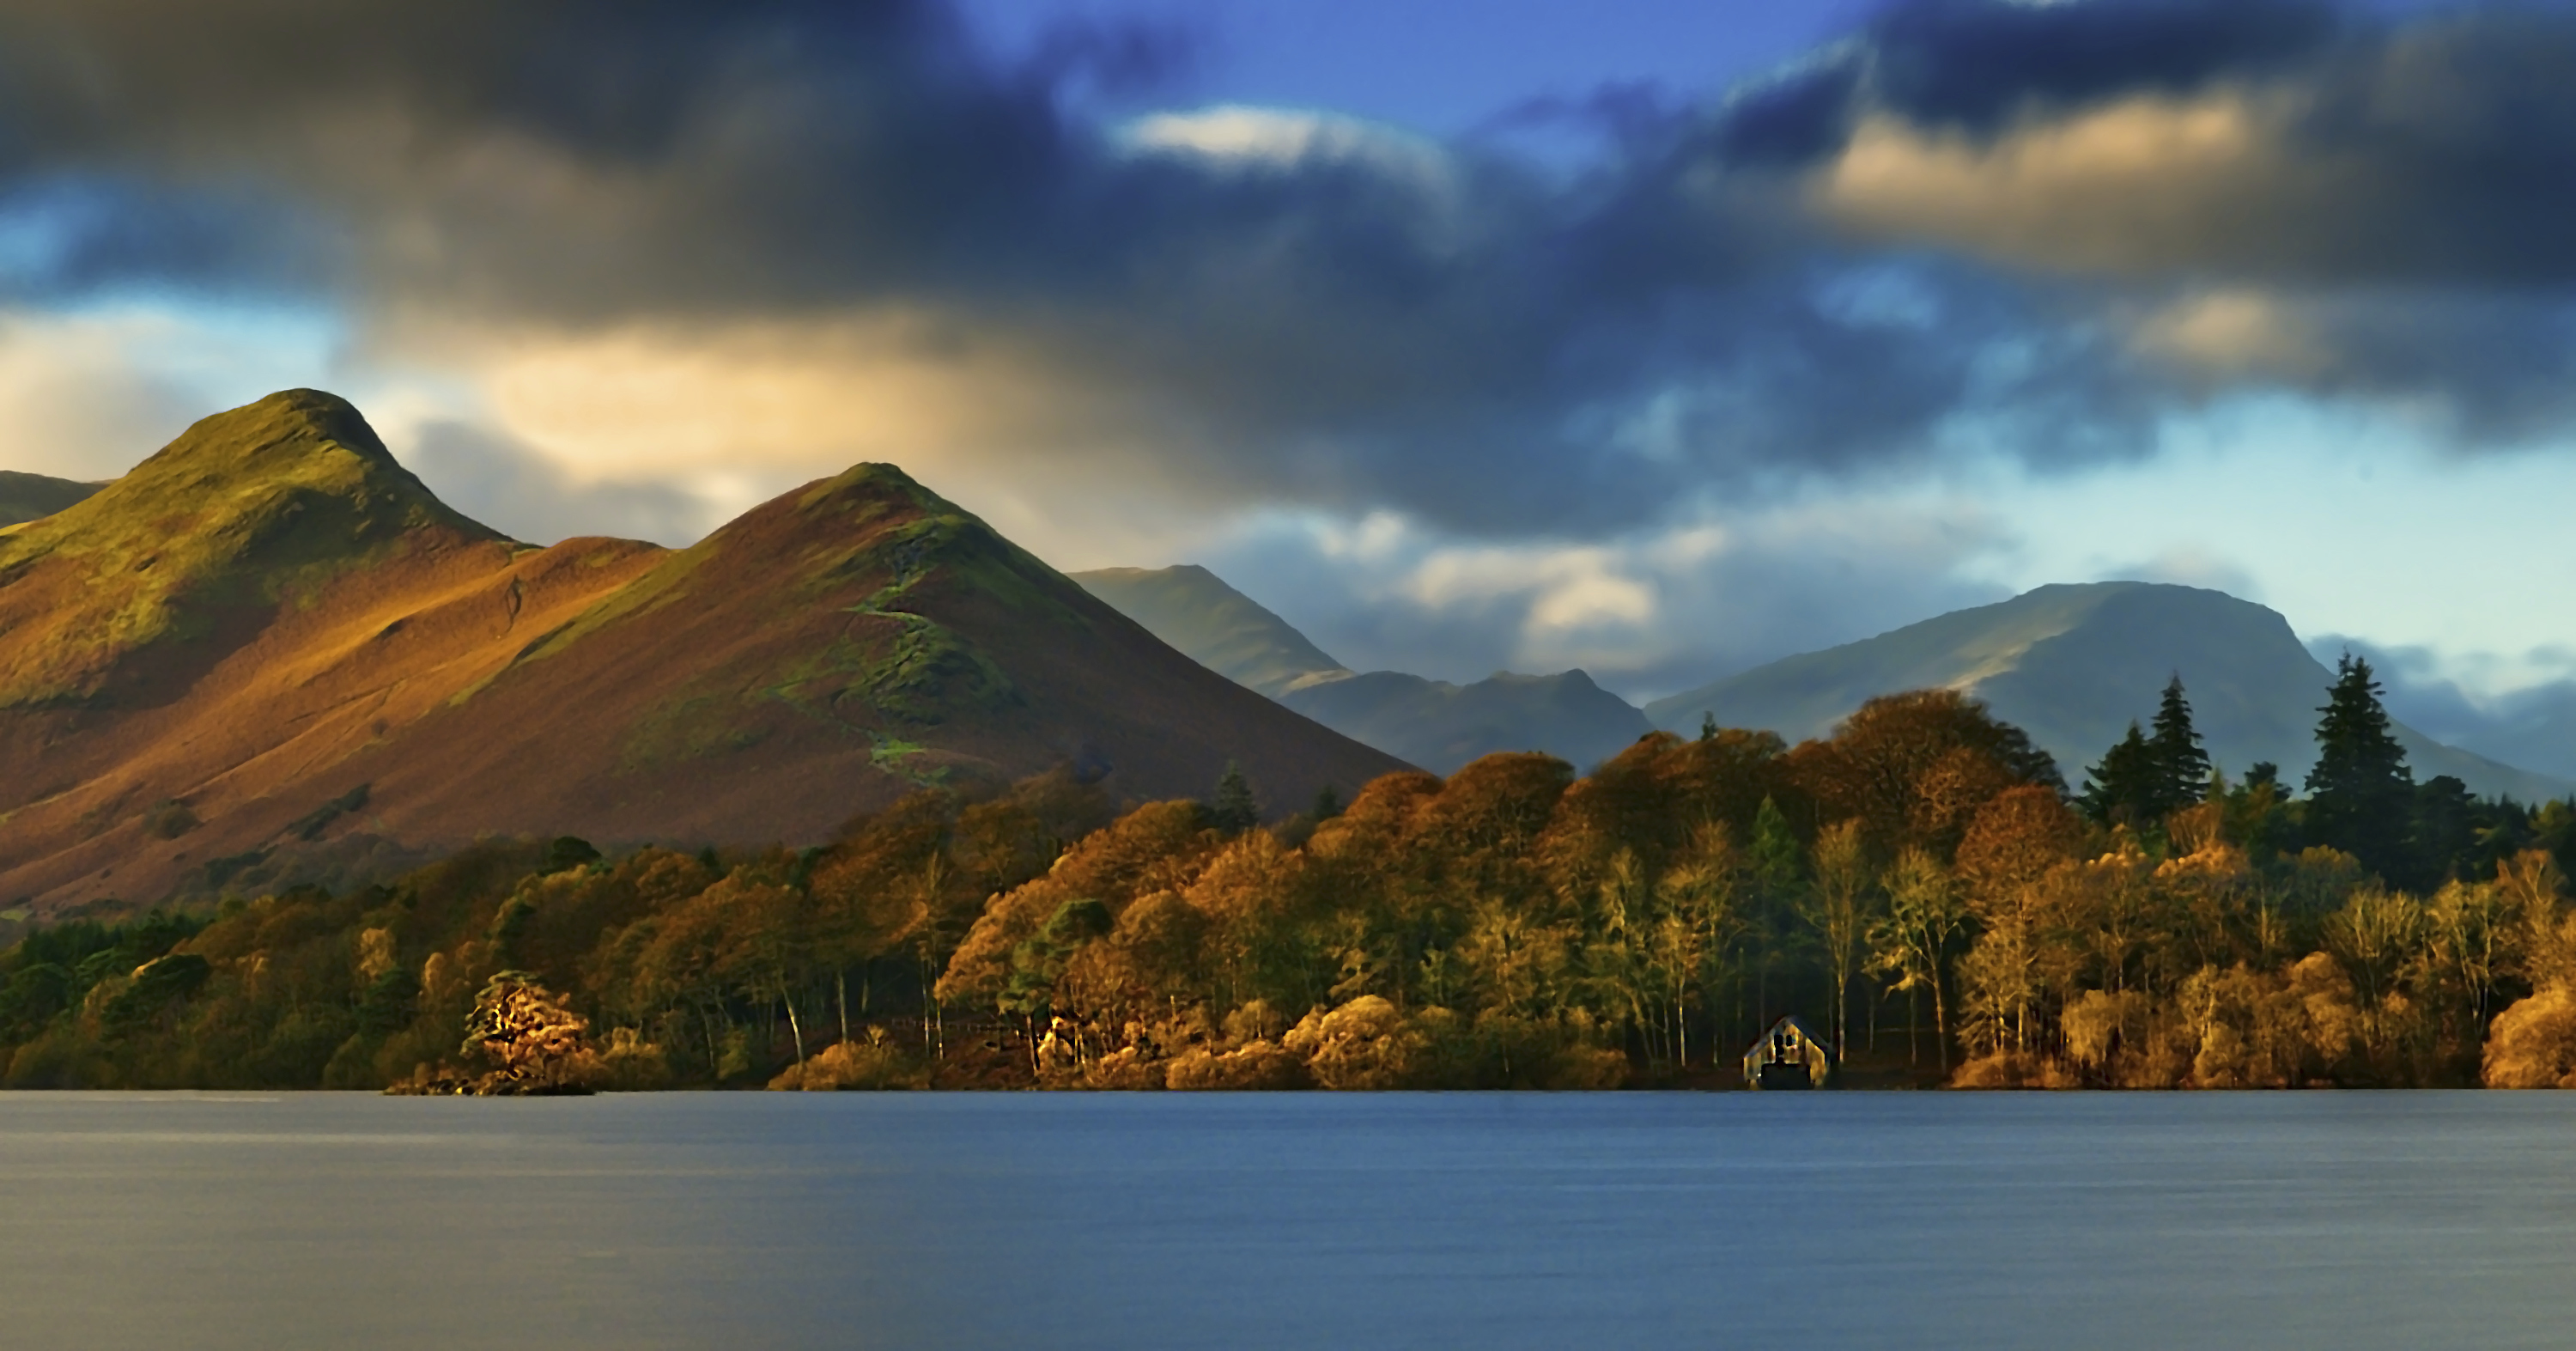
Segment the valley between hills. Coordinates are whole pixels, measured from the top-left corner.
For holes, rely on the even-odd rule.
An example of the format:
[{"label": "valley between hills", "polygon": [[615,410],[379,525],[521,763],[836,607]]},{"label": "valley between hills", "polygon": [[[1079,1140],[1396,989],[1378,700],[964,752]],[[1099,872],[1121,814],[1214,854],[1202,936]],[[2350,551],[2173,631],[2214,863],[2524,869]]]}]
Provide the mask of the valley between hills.
[{"label": "valley between hills", "polygon": [[685,550],[605,537],[518,543],[441,504],[343,399],[299,389],[210,417],[110,484],[0,478],[0,924],[0,1082],[13,1086],[229,1086],[533,1093],[675,1086],[1233,1088],[1708,1086],[1736,1078],[1735,1051],[1792,1013],[1832,1079],[1883,1085],[2193,1087],[2576,1084],[2576,807],[2567,782],[2446,746],[2389,719],[2367,662],[2318,663],[2279,614],[2210,590],[2124,582],[2052,587],[1742,673],[1637,709],[1577,671],[1457,684],[1349,668],[1205,568],[1059,573],[889,465],[864,464],[764,503]]}]

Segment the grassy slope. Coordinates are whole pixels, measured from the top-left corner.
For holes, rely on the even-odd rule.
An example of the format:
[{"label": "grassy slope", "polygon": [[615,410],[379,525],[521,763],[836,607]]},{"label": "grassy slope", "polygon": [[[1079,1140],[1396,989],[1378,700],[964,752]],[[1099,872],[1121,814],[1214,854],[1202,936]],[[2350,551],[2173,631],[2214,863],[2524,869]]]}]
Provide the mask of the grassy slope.
[{"label": "grassy slope", "polygon": [[0,634],[0,707],[83,701],[101,695],[123,666],[151,648],[208,640],[231,618],[309,602],[332,579],[419,544],[421,531],[459,542],[498,540],[495,533],[447,509],[391,457],[355,409],[333,396],[297,389],[203,420],[119,481],[54,514],[0,531]]},{"label": "grassy slope", "polygon": [[173,886],[264,886],[464,842],[486,832],[749,843],[817,840],[849,815],[923,783],[1009,780],[1072,762],[1129,798],[1205,793],[1231,757],[1285,808],[1329,781],[1346,792],[1397,765],[1197,666],[966,514],[886,466],[862,466],[764,505],[687,551],[612,540],[572,540],[544,550],[515,545],[445,509],[385,454],[353,410],[328,397],[295,393],[209,420],[90,503],[0,537],[0,672],[21,694],[0,715],[0,900],[56,907],[101,895],[158,896]]},{"label": "grassy slope", "polygon": [[424,835],[458,831],[489,805],[444,786],[492,781],[529,757],[550,766],[547,800],[527,803],[527,820],[602,838],[810,839],[920,783],[1001,783],[1066,762],[1111,775],[1114,790],[1143,797],[1203,793],[1233,758],[1285,806],[1329,782],[1347,792],[1398,763],[1338,737],[1199,667],[975,519],[888,466],[865,465],[771,501],[658,566],[530,647],[512,667],[457,701],[446,722],[526,726],[527,744],[449,738],[389,771],[390,821]]}]

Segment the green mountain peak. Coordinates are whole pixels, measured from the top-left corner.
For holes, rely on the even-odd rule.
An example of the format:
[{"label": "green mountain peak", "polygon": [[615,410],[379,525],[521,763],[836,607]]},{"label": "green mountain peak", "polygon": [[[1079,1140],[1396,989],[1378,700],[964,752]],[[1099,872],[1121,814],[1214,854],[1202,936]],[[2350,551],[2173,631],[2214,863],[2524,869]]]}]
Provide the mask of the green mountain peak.
[{"label": "green mountain peak", "polygon": [[0,670],[0,707],[83,700],[97,695],[130,654],[169,643],[185,644],[213,633],[227,613],[263,610],[308,599],[332,578],[406,550],[502,540],[497,533],[451,510],[396,461],[354,406],[332,394],[299,388],[205,418],[122,478],[52,515],[0,530],[0,627],[52,630],[55,640],[18,646],[16,659]]}]

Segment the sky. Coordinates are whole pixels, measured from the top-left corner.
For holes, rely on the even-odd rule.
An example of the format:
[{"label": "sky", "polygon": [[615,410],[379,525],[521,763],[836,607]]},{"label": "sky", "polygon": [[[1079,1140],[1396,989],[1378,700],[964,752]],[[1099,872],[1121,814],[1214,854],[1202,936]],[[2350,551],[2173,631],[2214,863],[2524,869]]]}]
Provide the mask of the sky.
[{"label": "sky", "polygon": [[1458,679],[1577,666],[1636,700],[2046,583],[2132,577],[2215,587],[2279,609],[2313,645],[2374,653],[2406,697],[2471,710],[2576,694],[2576,616],[2551,585],[2576,569],[2576,5],[2208,0],[1433,3],[1429,0],[334,0],[0,0],[0,466],[92,479],[117,475],[201,415],[299,384],[353,397],[408,464],[455,506],[530,541],[604,532],[686,544],[764,498],[862,459],[893,461],[1062,568],[1202,562],[1353,665]]}]

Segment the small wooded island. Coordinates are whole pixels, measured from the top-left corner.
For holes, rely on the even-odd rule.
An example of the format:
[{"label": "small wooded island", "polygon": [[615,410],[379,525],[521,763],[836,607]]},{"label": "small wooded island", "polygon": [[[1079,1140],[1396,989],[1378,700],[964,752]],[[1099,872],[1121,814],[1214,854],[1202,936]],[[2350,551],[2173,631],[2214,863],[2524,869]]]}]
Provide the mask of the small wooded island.
[{"label": "small wooded island", "polygon": [[1846,1084],[2168,1088],[2566,1084],[2576,1065],[2576,933],[2561,862],[2576,841],[2569,805],[2473,800],[2444,780],[2417,787],[2390,748],[2368,667],[2347,661],[2319,729],[2325,752],[2301,799],[2263,770],[2231,783],[2207,772],[2181,685],[2069,795],[2050,760],[1972,701],[1938,690],[1873,699],[1829,738],[1789,747],[1765,732],[1648,736],[1586,777],[1540,754],[1489,755],[1448,778],[1399,772],[1265,826],[1239,773],[1200,800],[1116,807],[1099,787],[1061,770],[991,792],[933,786],[850,822],[827,847],[749,852],[638,847],[609,856],[581,840],[484,842],[380,885],[302,888],[126,917],[71,917],[34,929],[0,957],[0,1055],[10,1087],[316,1087],[511,1093],[670,1088],[1586,1088],[1729,1085],[1743,1048],[1793,1010]]}]

